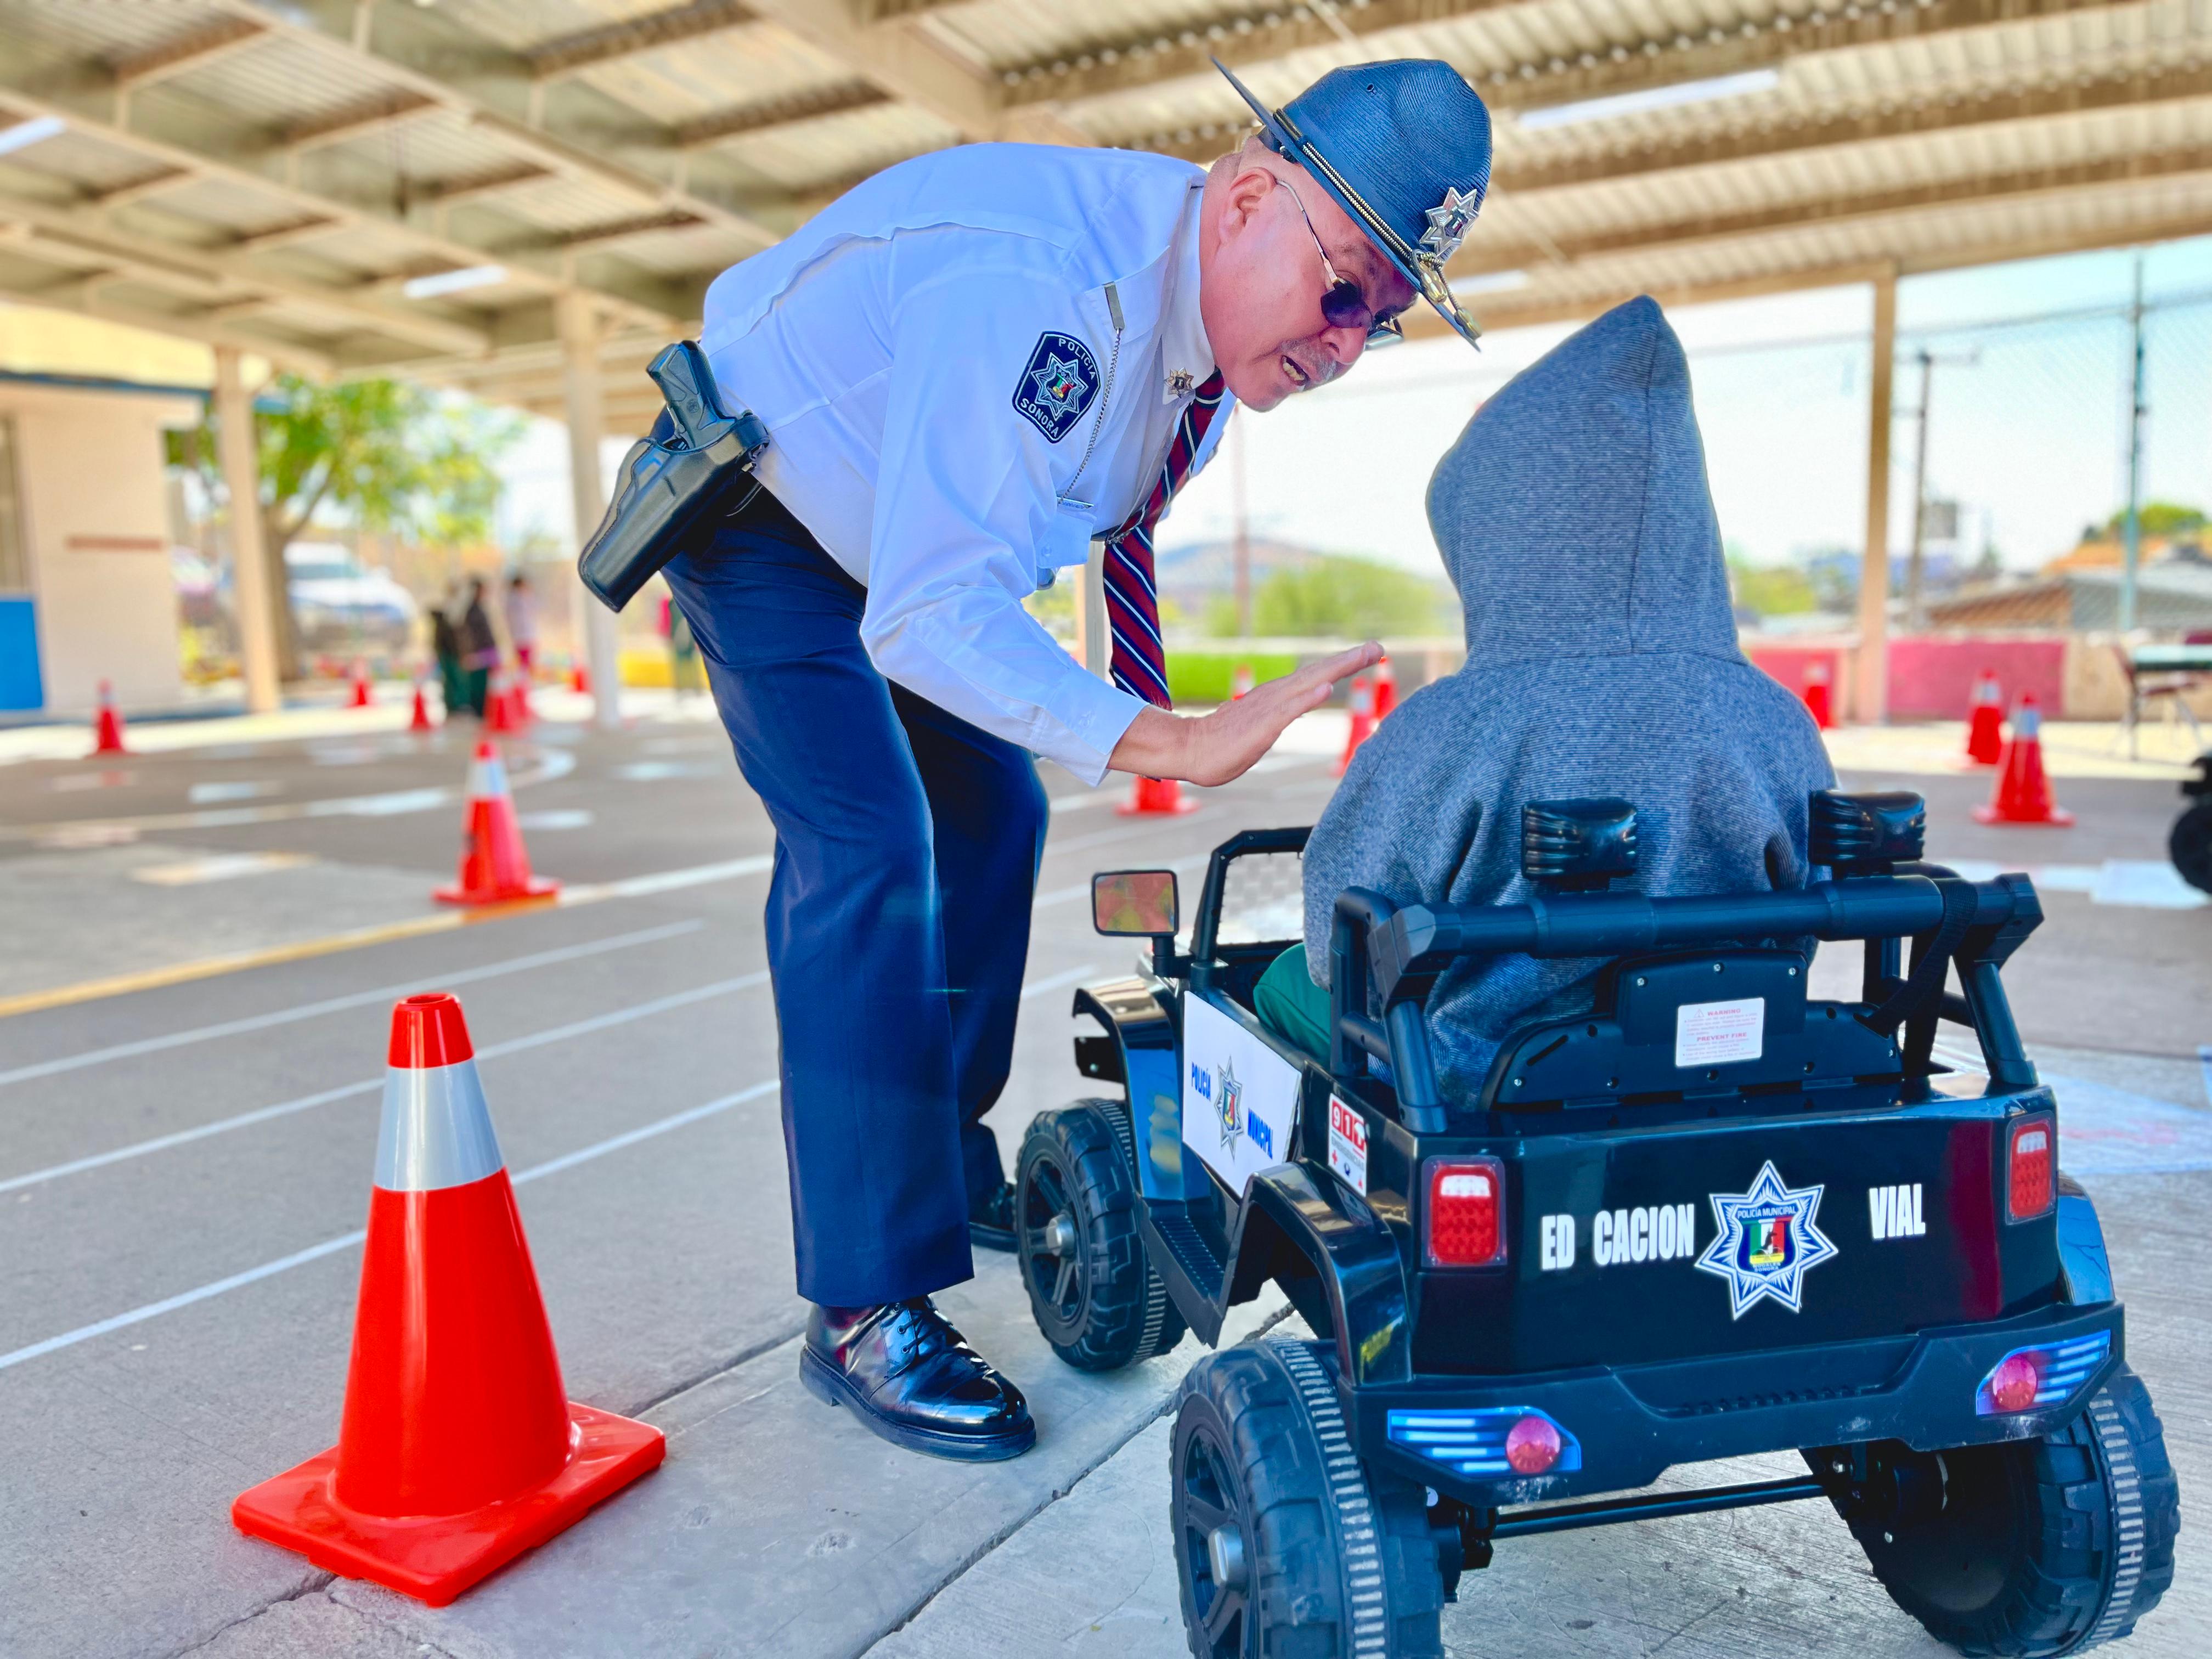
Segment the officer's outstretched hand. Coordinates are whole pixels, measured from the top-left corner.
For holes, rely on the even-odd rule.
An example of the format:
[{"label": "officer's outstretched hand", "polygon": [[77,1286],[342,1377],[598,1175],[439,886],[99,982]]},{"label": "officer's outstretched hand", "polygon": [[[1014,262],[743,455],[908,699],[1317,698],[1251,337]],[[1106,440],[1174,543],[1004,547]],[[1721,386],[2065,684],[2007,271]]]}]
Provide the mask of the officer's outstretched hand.
[{"label": "officer's outstretched hand", "polygon": [[1294,719],[1326,703],[1336,682],[1376,664],[1383,653],[1380,644],[1371,641],[1260,685],[1242,697],[1200,717],[1178,716],[1152,707],[1142,710],[1112,750],[1110,769],[1160,779],[1176,779],[1207,786],[1224,784],[1241,775],[1267,752]]}]

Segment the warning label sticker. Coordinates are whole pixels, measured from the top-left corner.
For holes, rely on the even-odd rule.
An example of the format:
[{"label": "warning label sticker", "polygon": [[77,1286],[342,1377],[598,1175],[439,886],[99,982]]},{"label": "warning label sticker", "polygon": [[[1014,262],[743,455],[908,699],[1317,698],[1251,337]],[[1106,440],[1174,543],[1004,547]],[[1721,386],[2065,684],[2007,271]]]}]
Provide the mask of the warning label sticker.
[{"label": "warning label sticker", "polygon": [[1739,1000],[1682,1005],[1678,1010],[1674,1064],[1680,1068],[1756,1060],[1763,1054],[1765,999],[1754,998]]},{"label": "warning label sticker", "polygon": [[1329,1103],[1328,1161],[1331,1170],[1357,1191],[1364,1194],[1367,1192],[1368,1124],[1357,1110],[1332,1094]]}]

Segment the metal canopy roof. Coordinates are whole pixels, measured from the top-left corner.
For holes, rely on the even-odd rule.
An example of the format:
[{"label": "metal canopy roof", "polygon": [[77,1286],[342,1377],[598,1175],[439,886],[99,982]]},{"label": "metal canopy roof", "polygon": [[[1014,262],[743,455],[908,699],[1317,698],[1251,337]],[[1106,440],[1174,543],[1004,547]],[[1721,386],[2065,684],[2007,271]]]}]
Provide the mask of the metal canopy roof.
[{"label": "metal canopy roof", "polygon": [[[2212,230],[2212,0],[0,0],[0,294],[243,348],[311,371],[407,370],[548,413],[561,405],[555,295],[580,289],[605,321],[610,425],[637,427],[653,407],[644,356],[695,323],[706,284],[870,171],[926,149],[991,137],[1146,147],[1208,161],[1241,137],[1243,106],[1206,61],[1217,54],[1275,101],[1339,64],[1392,55],[1444,57],[1480,87],[1498,116],[1495,188],[1455,268],[1486,327],[1576,315],[1644,289],[1676,299],[1726,296]],[[1699,83],[1745,76],[1682,101],[1562,122],[1559,106]],[[418,279],[465,273],[441,294]]]}]

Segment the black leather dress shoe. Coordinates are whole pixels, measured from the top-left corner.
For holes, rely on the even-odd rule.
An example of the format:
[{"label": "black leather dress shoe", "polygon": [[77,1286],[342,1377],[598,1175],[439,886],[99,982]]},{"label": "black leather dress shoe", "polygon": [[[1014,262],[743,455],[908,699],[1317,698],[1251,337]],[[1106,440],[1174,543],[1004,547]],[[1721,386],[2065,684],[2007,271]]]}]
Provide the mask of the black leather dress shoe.
[{"label": "black leather dress shoe", "polygon": [[1036,1427],[1020,1391],[975,1353],[926,1297],[899,1303],[858,1309],[816,1306],[810,1316],[800,1360],[801,1382],[826,1404],[849,1406],[870,1430],[897,1446],[959,1461],[998,1461],[1019,1455],[1035,1444]]},{"label": "black leather dress shoe", "polygon": [[1012,1253],[1017,1247],[1016,1221],[1017,1192],[1012,1182],[1003,1182],[990,1196],[971,1209],[969,1222],[972,1245],[980,1248]]}]

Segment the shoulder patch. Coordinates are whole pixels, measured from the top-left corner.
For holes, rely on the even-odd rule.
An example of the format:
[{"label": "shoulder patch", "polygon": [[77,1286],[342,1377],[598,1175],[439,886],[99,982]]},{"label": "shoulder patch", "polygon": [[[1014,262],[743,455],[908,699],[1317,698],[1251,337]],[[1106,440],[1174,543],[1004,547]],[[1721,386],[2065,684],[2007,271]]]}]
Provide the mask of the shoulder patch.
[{"label": "shoulder patch", "polygon": [[1049,442],[1058,443],[1082,416],[1097,395],[1101,378],[1094,355],[1082,341],[1063,331],[1043,331],[1015,386],[1012,401],[1015,410],[1036,426]]}]

